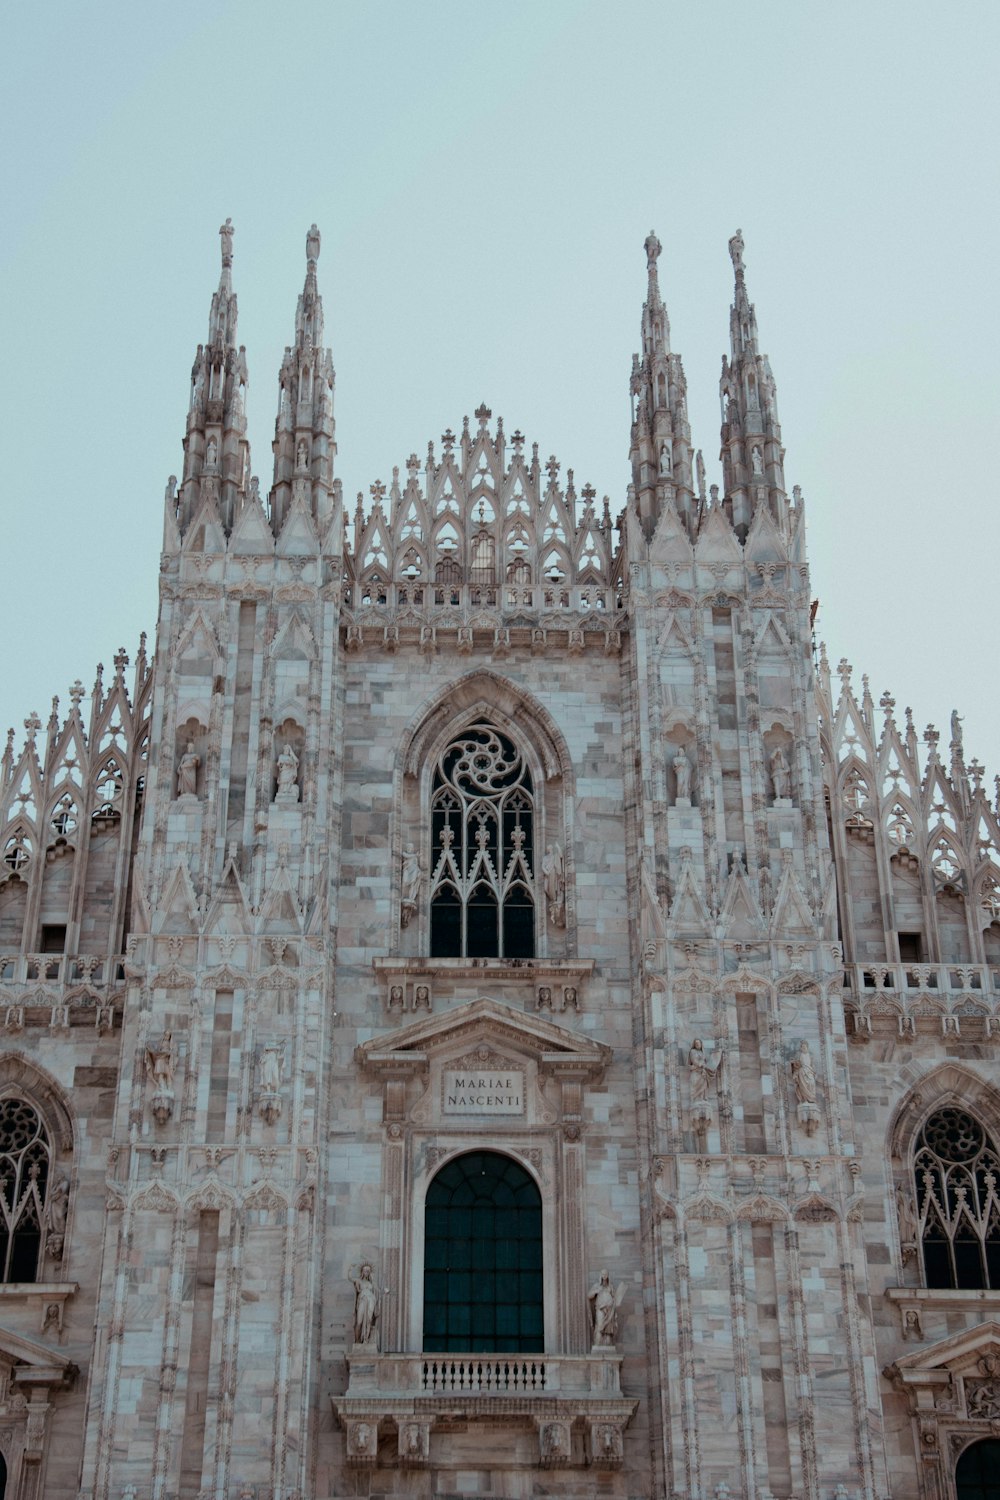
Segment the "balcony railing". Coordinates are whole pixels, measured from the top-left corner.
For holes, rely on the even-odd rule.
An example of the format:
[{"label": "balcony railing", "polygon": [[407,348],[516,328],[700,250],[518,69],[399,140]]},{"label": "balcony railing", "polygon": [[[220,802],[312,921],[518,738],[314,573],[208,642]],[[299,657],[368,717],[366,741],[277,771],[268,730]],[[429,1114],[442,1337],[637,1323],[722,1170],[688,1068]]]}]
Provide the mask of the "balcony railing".
[{"label": "balcony railing", "polygon": [[15,984],[87,985],[99,988],[124,983],[124,957],[54,954],[0,954],[0,982],[6,985]]}]

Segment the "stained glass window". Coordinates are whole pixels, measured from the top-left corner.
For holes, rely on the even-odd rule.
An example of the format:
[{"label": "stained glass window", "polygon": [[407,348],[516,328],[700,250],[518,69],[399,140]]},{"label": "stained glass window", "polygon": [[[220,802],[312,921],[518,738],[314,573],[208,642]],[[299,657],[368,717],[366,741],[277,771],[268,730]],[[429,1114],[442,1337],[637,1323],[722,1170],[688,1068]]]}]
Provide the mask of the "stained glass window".
[{"label": "stained glass window", "polygon": [[937,1110],[928,1118],[918,1135],[914,1163],[917,1211],[926,1285],[931,1288],[1000,1289],[1000,1161],[982,1125],[969,1114],[953,1106]]},{"label": "stained glass window", "polygon": [[425,1209],[424,1352],[543,1352],[542,1239],[541,1200],[538,1188],[526,1170],[509,1157],[493,1152],[469,1152],[446,1164],[429,1185]]},{"label": "stained glass window", "polygon": [[476,724],[452,742],[440,758],[434,776],[432,810],[433,867],[431,885],[431,955],[437,957],[533,957],[535,952],[535,920],[533,874],[533,800],[531,776],[522,756],[509,739],[487,724]]},{"label": "stained glass window", "polygon": [[5,1282],[34,1282],[37,1278],[44,1220],[45,1192],[49,1174],[50,1148],[44,1127],[36,1111],[23,1099],[8,1097],[0,1100],[0,1278]]}]

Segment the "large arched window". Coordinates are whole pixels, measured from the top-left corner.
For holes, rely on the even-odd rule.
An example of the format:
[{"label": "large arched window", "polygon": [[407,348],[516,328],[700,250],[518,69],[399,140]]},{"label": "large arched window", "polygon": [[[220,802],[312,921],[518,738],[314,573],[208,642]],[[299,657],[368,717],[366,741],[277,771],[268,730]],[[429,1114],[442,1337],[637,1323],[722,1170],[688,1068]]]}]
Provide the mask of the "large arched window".
[{"label": "large arched window", "polygon": [[45,1128],[36,1110],[20,1097],[9,1096],[0,1099],[0,1281],[31,1283],[37,1280],[43,1233],[45,1198],[50,1169],[51,1149]]},{"label": "large arched window", "polygon": [[486,722],[469,727],[446,747],[435,768],[432,795],[431,957],[533,957],[535,952],[535,915],[532,872],[534,806],[531,777],[523,756],[510,740]]},{"label": "large arched window", "polygon": [[949,1105],[929,1115],[917,1137],[914,1162],[917,1214],[926,1285],[931,1288],[1000,1289],[1000,1159],[980,1122],[963,1110]]},{"label": "large arched window", "polygon": [[542,1237],[541,1194],[528,1172],[510,1157],[489,1151],[469,1152],[447,1163],[432,1181],[427,1191],[425,1216],[424,1325],[424,1352],[543,1352]]},{"label": "large arched window", "polygon": [[1000,1500],[1000,1441],[992,1438],[974,1444],[961,1455],[956,1468],[956,1486],[957,1500]]}]

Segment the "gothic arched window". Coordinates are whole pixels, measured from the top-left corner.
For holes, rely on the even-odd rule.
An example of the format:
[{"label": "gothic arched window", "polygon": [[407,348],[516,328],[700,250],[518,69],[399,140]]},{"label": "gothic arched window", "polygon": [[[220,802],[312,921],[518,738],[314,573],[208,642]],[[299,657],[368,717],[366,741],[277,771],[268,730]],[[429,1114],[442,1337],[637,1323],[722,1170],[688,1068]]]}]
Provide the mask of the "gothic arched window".
[{"label": "gothic arched window", "polygon": [[464,731],[445,748],[435,768],[432,793],[431,957],[533,957],[535,952],[535,916],[533,886],[533,827],[534,807],[531,776],[522,754],[507,737],[486,723],[476,724]]},{"label": "gothic arched window", "polygon": [[1000,1289],[1000,1159],[980,1122],[961,1109],[950,1106],[936,1110],[924,1124],[917,1137],[914,1162],[917,1214],[926,1286],[940,1289]]},{"label": "gothic arched window", "polygon": [[425,1204],[424,1352],[543,1352],[542,1219],[541,1193],[529,1173],[514,1160],[498,1153],[476,1150],[446,1163],[429,1185]]},{"label": "gothic arched window", "polygon": [[17,1097],[0,1098],[0,1281],[29,1283],[37,1280],[43,1233],[45,1197],[51,1158],[49,1139],[38,1113],[29,1103]]}]

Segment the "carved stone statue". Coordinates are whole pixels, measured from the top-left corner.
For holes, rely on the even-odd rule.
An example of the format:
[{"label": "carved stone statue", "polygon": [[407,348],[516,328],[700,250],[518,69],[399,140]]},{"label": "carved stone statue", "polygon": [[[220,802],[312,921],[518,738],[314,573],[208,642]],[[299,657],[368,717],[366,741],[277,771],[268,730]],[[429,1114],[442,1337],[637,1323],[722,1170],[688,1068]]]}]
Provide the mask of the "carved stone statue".
[{"label": "carved stone statue", "polygon": [[264,1047],[260,1059],[260,1085],[262,1092],[273,1093],[279,1089],[281,1078],[282,1052],[280,1045],[271,1044]]},{"label": "carved stone statue", "polygon": [[318,260],[320,252],[321,240],[320,232],[314,222],[307,235],[306,248],[307,260],[313,264]]},{"label": "carved stone statue", "polygon": [[406,927],[418,909],[422,871],[418,855],[412,844],[408,843],[405,847],[402,856],[401,885],[401,926]]},{"label": "carved stone statue", "polygon": [[177,768],[177,791],[178,797],[188,796],[195,797],[197,793],[197,774],[200,763],[200,758],[195,751],[193,741],[188,741],[184,752],[180,758]]},{"label": "carved stone statue", "polygon": [[672,763],[675,776],[677,801],[690,801],[691,797],[692,775],[692,767],[684,747],[680,745],[673,759]]},{"label": "carved stone statue", "polygon": [[563,857],[559,844],[548,845],[542,864],[542,881],[547,903],[550,925],[560,927],[565,925],[565,881]]},{"label": "carved stone statue", "polygon": [[277,760],[277,788],[275,796],[275,803],[295,804],[299,799],[299,789],[297,779],[299,760],[287,742]]},{"label": "carved stone statue", "polygon": [[744,268],[743,262],[744,242],[741,231],[739,228],[728,242],[729,253],[733,264],[734,270],[737,274],[743,272]]},{"label": "carved stone statue", "polygon": [[695,1037],[688,1055],[690,1095],[692,1105],[707,1101],[710,1085],[714,1079],[717,1085],[717,1076],[722,1064],[722,1052],[718,1052],[713,1059],[706,1054],[702,1040]]},{"label": "carved stone statue", "polygon": [[617,1333],[618,1317],[618,1309],[624,1296],[625,1288],[624,1283],[619,1284],[617,1291],[612,1288],[608,1271],[602,1269],[598,1281],[588,1292],[588,1302],[590,1307],[594,1347],[609,1347],[614,1345]]},{"label": "carved stone statue", "polygon": [[355,1290],[354,1335],[356,1343],[363,1345],[373,1344],[377,1314],[377,1295],[370,1263],[365,1262],[361,1267],[358,1277],[351,1279]]},{"label": "carved stone statue", "polygon": [[754,444],[751,454],[751,462],[752,472],[754,476],[758,477],[763,475],[763,464],[761,451],[759,447]]},{"label": "carved stone statue", "polygon": [[210,438],[207,445],[206,452],[206,461],[205,466],[207,471],[213,471],[217,469],[218,451],[218,446],[215,438]]},{"label": "carved stone statue", "polygon": [[698,449],[696,457],[696,472],[699,497],[704,500],[706,492],[706,469],[702,451]]},{"label": "carved stone statue", "polygon": [[662,476],[670,476],[672,471],[670,445],[664,441],[660,446],[659,463],[659,471]]},{"label": "carved stone statue", "polygon": [[46,1243],[46,1252],[54,1259],[61,1258],[64,1242],[67,1217],[69,1190],[69,1181],[63,1177],[50,1191],[45,1209]]},{"label": "carved stone statue", "polygon": [[788,799],[790,792],[790,771],[788,763],[780,744],[771,755],[770,762],[771,776],[776,799]]},{"label": "carved stone statue", "polygon": [[223,267],[231,267],[233,259],[233,240],[234,230],[231,218],[227,218],[225,222],[220,228],[222,263]]},{"label": "carved stone statue", "polygon": [[901,1244],[915,1244],[917,1240],[919,1231],[914,1202],[912,1195],[901,1186],[896,1187],[895,1198],[899,1228]]},{"label": "carved stone statue", "polygon": [[798,1056],[791,1061],[791,1071],[798,1104],[815,1104],[817,1097],[817,1085],[808,1042],[804,1038],[800,1044]]},{"label": "carved stone statue", "polygon": [[147,1047],[147,1066],[156,1093],[173,1094],[175,1064],[171,1032],[165,1031],[157,1047]]}]

